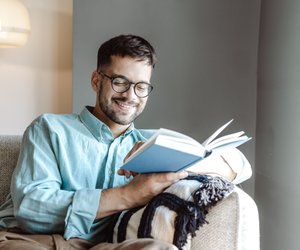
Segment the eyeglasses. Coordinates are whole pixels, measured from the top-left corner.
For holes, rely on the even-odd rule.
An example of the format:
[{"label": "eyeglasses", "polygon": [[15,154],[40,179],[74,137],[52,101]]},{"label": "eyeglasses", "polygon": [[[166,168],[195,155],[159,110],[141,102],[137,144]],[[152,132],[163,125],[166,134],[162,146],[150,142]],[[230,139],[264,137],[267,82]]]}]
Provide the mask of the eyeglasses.
[{"label": "eyeglasses", "polygon": [[143,82],[139,82],[135,83],[131,82],[123,76],[118,76],[112,77],[107,75],[101,71],[98,71],[99,74],[101,74],[111,80],[111,85],[113,90],[118,93],[123,93],[129,90],[131,85],[134,85],[134,92],[139,98],[143,98],[148,96],[153,89],[153,86],[149,83]]}]

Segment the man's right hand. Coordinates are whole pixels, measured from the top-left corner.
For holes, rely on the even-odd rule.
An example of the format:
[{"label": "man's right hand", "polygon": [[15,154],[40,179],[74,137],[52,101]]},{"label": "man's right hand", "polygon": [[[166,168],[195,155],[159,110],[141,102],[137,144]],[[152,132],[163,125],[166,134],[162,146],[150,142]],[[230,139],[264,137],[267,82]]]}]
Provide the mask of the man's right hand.
[{"label": "man's right hand", "polygon": [[150,199],[162,192],[168,187],[179,180],[187,177],[188,173],[184,171],[183,172],[173,173],[172,172],[168,173],[144,174],[139,174],[135,175],[131,182],[126,185],[120,187],[104,190],[102,192],[98,211],[97,218],[102,218],[115,213],[128,209],[146,204]]}]

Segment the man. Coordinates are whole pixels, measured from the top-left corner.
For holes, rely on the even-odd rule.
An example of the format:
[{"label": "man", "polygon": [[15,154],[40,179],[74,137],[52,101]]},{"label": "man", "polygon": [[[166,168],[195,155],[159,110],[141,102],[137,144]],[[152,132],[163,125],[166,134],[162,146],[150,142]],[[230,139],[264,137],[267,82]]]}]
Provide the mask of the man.
[{"label": "man", "polygon": [[[97,68],[92,74],[91,83],[97,97],[95,107],[87,107],[78,115],[73,114],[63,115],[44,114],[36,119],[25,131],[18,163],[12,178],[11,197],[0,209],[0,248],[39,249],[90,249],[93,245],[95,249],[177,249],[170,244],[150,239],[132,240],[119,244],[100,243],[106,240],[106,231],[112,215],[120,211],[146,204],[153,197],[175,182],[187,176],[187,172],[154,174],[138,174],[119,170],[124,158],[136,150],[155,131],[134,129],[133,121],[143,112],[152,88],[150,80],[156,59],[154,48],[143,38],[131,35],[123,35],[112,38],[99,47]],[[237,182],[251,176],[251,169],[247,160],[238,150],[225,157],[215,159],[214,163],[198,167],[197,172],[218,174]]]}]

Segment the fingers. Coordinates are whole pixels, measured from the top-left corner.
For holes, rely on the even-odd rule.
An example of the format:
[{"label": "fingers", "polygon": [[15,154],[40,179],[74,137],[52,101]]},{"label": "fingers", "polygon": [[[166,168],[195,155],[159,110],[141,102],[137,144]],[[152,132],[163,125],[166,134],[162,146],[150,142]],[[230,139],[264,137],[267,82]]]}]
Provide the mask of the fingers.
[{"label": "fingers", "polygon": [[[130,182],[123,187],[123,189],[126,194],[126,199],[128,200],[132,207],[146,204],[148,201],[156,195],[164,191],[168,187],[177,181],[181,179],[186,178],[189,174],[185,171],[174,173],[173,172],[165,173],[145,174],[141,174],[131,173],[132,176],[136,175]],[[121,169],[119,173],[126,175],[126,170]]]},{"label": "fingers", "polygon": [[148,188],[151,189],[154,187],[154,189],[156,188],[161,189],[161,191],[176,182],[187,177],[189,172],[183,171],[179,172],[175,172],[161,173],[145,174],[141,174],[140,173],[139,178],[143,179],[143,181],[141,181],[141,185],[148,185]]},{"label": "fingers", "polygon": [[188,177],[188,172],[186,171],[179,171],[181,172],[177,172],[179,179],[183,179],[187,177]]},{"label": "fingers", "polygon": [[126,176],[126,178],[129,178],[130,174],[131,176],[130,171],[123,169],[119,169],[118,172],[119,175]]},{"label": "fingers", "polygon": [[[188,176],[188,172],[186,171],[182,171],[180,172],[176,172],[162,173],[150,174],[154,176],[155,176],[155,174],[158,179],[159,177],[165,181],[171,182],[172,183],[178,181],[178,180],[186,178]],[[140,173],[138,173],[123,169],[119,169],[118,172],[119,175],[126,176],[128,179],[130,176],[134,176],[133,177],[139,174]]]},{"label": "fingers", "polygon": [[166,179],[166,182],[169,182],[169,186],[170,185],[179,180],[182,179],[186,178],[188,176],[188,172],[186,171],[182,171],[178,172],[174,172],[166,173],[163,174],[165,179]]},{"label": "fingers", "polygon": [[129,178],[130,176],[134,176],[133,177],[137,175],[138,173],[123,169],[119,169],[118,172],[119,175],[126,176],[126,178]]}]

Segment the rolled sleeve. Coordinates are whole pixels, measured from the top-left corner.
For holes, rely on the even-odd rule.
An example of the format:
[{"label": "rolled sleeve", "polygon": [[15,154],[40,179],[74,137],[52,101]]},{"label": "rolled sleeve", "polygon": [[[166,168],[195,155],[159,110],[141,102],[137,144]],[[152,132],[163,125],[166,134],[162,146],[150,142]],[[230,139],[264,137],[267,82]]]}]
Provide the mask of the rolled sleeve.
[{"label": "rolled sleeve", "polygon": [[65,226],[64,238],[69,239],[73,237],[77,237],[86,234],[88,234],[94,222],[99,205],[99,203],[101,196],[102,190],[98,189],[94,190],[84,189],[86,190],[80,190],[75,192],[72,203],[69,207],[68,210],[65,222],[66,228]]},{"label": "rolled sleeve", "polygon": [[222,157],[232,170],[232,171],[236,173],[236,177],[235,178],[232,182],[234,184],[238,184],[243,182],[248,179],[252,176],[252,171],[251,166],[249,162],[242,152],[235,148],[222,153]]}]

